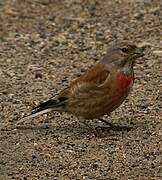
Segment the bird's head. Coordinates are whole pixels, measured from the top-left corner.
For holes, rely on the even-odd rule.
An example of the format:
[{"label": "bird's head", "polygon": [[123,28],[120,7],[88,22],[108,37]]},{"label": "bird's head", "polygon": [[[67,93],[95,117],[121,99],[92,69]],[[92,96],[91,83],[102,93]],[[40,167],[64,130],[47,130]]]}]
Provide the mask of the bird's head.
[{"label": "bird's head", "polygon": [[143,56],[144,54],[143,55],[144,48],[142,47],[138,47],[135,45],[131,43],[125,42],[121,42],[112,47],[108,49],[107,53],[103,59],[102,62],[106,64],[109,64],[118,69],[125,72],[126,73],[128,73],[133,70],[133,65],[136,59]]}]

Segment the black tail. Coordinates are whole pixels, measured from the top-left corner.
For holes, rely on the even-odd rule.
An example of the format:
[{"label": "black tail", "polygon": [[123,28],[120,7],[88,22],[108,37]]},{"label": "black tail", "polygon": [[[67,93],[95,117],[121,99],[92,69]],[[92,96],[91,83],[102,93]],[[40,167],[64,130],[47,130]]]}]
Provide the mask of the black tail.
[{"label": "black tail", "polygon": [[48,109],[54,109],[59,108],[57,109],[63,110],[63,108],[65,108],[67,98],[63,97],[59,97],[58,99],[51,99],[43,103],[36,107],[32,110],[32,114],[42,111]]},{"label": "black tail", "polygon": [[28,116],[26,116],[21,119],[17,122],[17,124],[25,121],[29,119],[45,113],[49,112],[53,110],[60,111],[65,111],[68,98],[64,97],[60,97],[57,99],[51,99],[41,104],[33,109],[31,114]]}]

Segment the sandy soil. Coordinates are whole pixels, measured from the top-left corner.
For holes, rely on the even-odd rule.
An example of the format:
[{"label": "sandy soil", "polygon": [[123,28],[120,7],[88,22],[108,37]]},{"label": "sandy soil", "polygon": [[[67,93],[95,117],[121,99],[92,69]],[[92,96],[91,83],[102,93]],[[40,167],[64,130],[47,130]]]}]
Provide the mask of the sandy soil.
[{"label": "sandy soil", "polygon": [[[162,180],[162,119],[160,119],[161,103],[160,88],[162,67],[161,63],[162,57],[162,0],[59,0],[0,0],[0,7],[0,125],[0,179],[4,180],[17,179],[25,180],[42,179],[59,179],[112,180],[120,179],[127,180]],[[102,57],[105,53],[107,47],[115,41],[116,40],[127,39],[137,43],[151,45],[146,51],[144,59],[138,59],[135,69],[136,78],[133,90],[130,95],[120,108],[113,112],[111,117],[104,117],[111,122],[118,125],[124,125],[132,127],[130,131],[109,131],[102,133],[102,136],[97,136],[86,127],[78,122],[76,118],[70,115],[64,114],[53,113],[36,118],[30,123],[23,124],[18,127],[14,125],[17,120],[25,114],[29,113],[32,107],[46,100],[60,90],[67,86],[70,81],[78,76]],[[100,121],[94,120],[90,122],[93,126],[102,125]]]}]

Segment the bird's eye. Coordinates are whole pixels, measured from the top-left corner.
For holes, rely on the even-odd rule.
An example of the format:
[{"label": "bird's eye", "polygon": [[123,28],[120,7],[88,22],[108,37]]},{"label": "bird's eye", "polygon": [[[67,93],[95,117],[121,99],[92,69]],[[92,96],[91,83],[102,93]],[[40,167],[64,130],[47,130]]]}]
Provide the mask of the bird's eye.
[{"label": "bird's eye", "polygon": [[121,50],[123,53],[127,53],[128,51],[128,49],[126,48],[121,48]]}]

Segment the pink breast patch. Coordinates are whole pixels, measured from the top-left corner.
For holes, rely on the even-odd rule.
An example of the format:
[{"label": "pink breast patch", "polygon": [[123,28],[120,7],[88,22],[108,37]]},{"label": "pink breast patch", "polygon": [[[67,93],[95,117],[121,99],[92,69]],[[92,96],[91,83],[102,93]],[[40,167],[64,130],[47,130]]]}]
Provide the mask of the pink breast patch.
[{"label": "pink breast patch", "polygon": [[121,73],[117,75],[117,85],[119,89],[124,90],[128,88],[132,85],[134,81],[134,77],[126,75],[122,73]]}]

